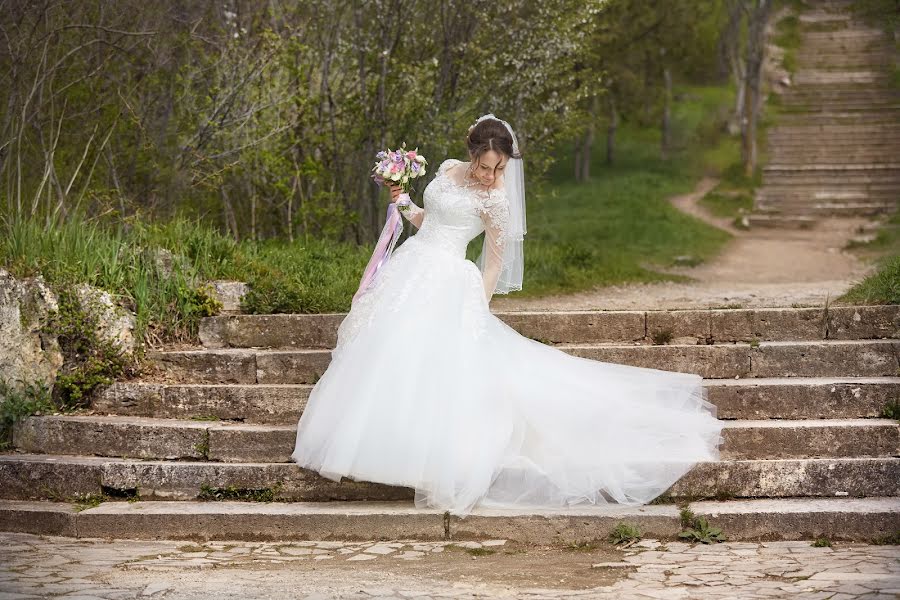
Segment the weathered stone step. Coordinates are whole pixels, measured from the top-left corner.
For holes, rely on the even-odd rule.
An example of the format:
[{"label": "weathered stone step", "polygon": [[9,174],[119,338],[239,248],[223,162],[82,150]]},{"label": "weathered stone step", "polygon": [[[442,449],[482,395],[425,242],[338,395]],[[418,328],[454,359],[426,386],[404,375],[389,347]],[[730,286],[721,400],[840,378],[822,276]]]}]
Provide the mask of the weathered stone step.
[{"label": "weathered stone step", "polygon": [[[92,408],[98,412],[130,416],[184,419],[196,418],[228,420],[233,419],[249,423],[272,424],[296,424],[305,405],[312,386],[300,384],[236,384],[170,384],[120,382],[105,388],[92,403]],[[869,418],[879,416],[887,404],[900,396],[900,378],[894,377],[872,378],[759,378],[752,380],[716,379],[703,381],[709,392],[709,401],[716,405],[718,419],[804,419]]]},{"label": "weathered stone step", "polygon": [[852,173],[866,173],[889,174],[893,175],[900,172],[900,163],[893,162],[891,163],[855,164],[831,163],[814,163],[803,166],[789,165],[791,166],[784,166],[776,164],[769,164],[764,167],[764,172],[769,173],[774,173],[782,171],[795,172],[803,171],[811,173],[821,174]]},{"label": "weathered stone step", "polygon": [[812,100],[808,103],[800,103],[784,102],[780,109],[781,114],[786,115],[794,114],[806,116],[820,114],[829,114],[837,112],[851,113],[855,112],[873,115],[892,115],[900,106],[900,101],[894,101],[882,103],[866,102],[843,102],[825,103]]},{"label": "weathered stone step", "polygon": [[877,146],[865,149],[856,149],[849,146],[843,153],[837,148],[823,148],[804,153],[801,148],[789,148],[782,147],[770,147],[769,156],[771,161],[781,165],[794,165],[801,166],[810,162],[831,163],[841,160],[854,164],[888,162],[891,155],[900,153],[900,147],[895,149],[883,146]]},{"label": "weathered stone step", "polygon": [[864,100],[851,101],[847,100],[823,101],[812,98],[786,98],[782,104],[781,110],[785,113],[804,113],[809,114],[839,111],[873,112],[893,110],[900,107],[900,99]]},{"label": "weathered stone step", "polygon": [[[29,453],[76,455],[80,454],[112,457],[175,460],[203,460],[245,463],[264,462],[289,463],[296,437],[296,425],[267,425],[226,422],[204,422],[142,417],[108,416],[31,416],[16,424],[12,442],[17,449]],[[882,419],[858,419],[854,420],[771,420],[727,421],[723,433],[722,458],[737,460],[800,458],[885,457],[898,455],[899,433],[896,421]]]},{"label": "weathered stone step", "polygon": [[[665,540],[676,539],[681,527],[679,508],[673,505],[620,506],[616,505],[585,505],[551,511],[475,509],[463,518],[437,509],[417,508],[410,502],[279,503],[227,502],[107,502],[79,511],[70,504],[55,502],[0,502],[0,531],[84,538],[287,541],[298,540],[344,540],[399,539],[471,541],[489,539],[502,539],[529,544],[571,544],[605,540],[621,521],[636,525],[645,537]],[[792,540],[825,538],[836,541],[874,541],[894,534],[900,525],[900,509],[896,498],[832,499],[740,500],[689,503],[690,511],[722,529],[729,540]]]},{"label": "weathered stone step", "polygon": [[[810,308],[708,309],[628,311],[531,311],[497,312],[496,316],[524,336],[550,343],[586,343],[638,341],[668,333],[671,339],[692,338],[702,342],[771,341],[841,339],[900,338],[900,305],[878,306],[838,306]],[[210,348],[334,348],[337,330],[346,313],[318,314],[231,315],[205,318],[201,321],[199,334],[204,346]]]},{"label": "weathered stone step", "polygon": [[833,203],[811,202],[807,204],[801,203],[794,203],[788,204],[776,202],[766,202],[760,201],[754,204],[754,210],[761,212],[773,212],[797,214],[804,214],[829,217],[875,216],[894,212],[898,207],[900,201],[890,202],[850,203]]},{"label": "weathered stone step", "polygon": [[794,197],[803,199],[812,198],[823,200],[861,200],[877,198],[886,199],[900,198],[900,182],[896,183],[872,184],[862,186],[843,186],[837,189],[820,186],[796,186],[784,185],[780,186],[772,185],[759,188],[756,193],[757,197],[786,198]]},{"label": "weathered stone step", "polygon": [[900,172],[874,172],[856,171],[849,169],[842,171],[822,171],[818,172],[803,170],[799,164],[795,170],[793,165],[782,165],[780,170],[763,173],[763,184],[784,186],[791,185],[805,186],[814,185],[835,189],[839,189],[844,185],[855,187],[874,185],[881,185],[894,184],[900,176]]},{"label": "weathered stone step", "polygon": [[776,213],[769,214],[756,212],[745,217],[748,226],[753,227],[778,228],[791,229],[809,229],[814,227],[819,221],[820,216],[784,214]]},{"label": "weathered stone step", "polygon": [[887,187],[895,185],[895,177],[888,177],[868,176],[855,173],[847,173],[845,183],[841,184],[839,174],[817,175],[800,171],[794,173],[783,171],[784,172],[763,175],[763,189],[768,187],[783,188],[793,187],[798,190],[814,188],[834,190],[839,190],[845,187],[851,189]]},{"label": "weathered stone step", "polygon": [[828,102],[845,101],[850,102],[896,100],[898,92],[890,87],[886,78],[884,81],[877,81],[862,83],[852,83],[848,82],[844,84],[828,84],[806,83],[786,90],[781,96],[782,100],[792,99]]},{"label": "weathered stone step", "polygon": [[[896,356],[900,340],[848,340],[844,341],[742,343],[714,345],[675,345],[566,344],[555,347],[570,354],[599,361],[656,369],[695,373],[707,378],[753,377],[896,376],[900,365]],[[205,350],[153,352],[150,357],[171,376],[182,382],[203,383],[315,383],[326,369],[332,357],[329,350],[251,350],[243,349]]]},{"label": "weathered stone step", "polygon": [[778,126],[812,126],[829,124],[845,126],[860,125],[880,125],[885,124],[894,125],[900,117],[900,110],[896,109],[877,111],[854,111],[848,112],[840,111],[796,112],[792,113],[787,112],[778,116]]},{"label": "weathered stone step", "polygon": [[[227,463],[179,461],[158,461],[77,456],[18,454],[0,454],[0,497],[7,499],[69,499],[78,494],[107,494],[111,496],[139,496],[145,499],[194,500],[221,489],[234,488],[235,493],[255,493],[260,496],[292,501],[369,500],[412,500],[414,494],[411,488],[344,479],[338,483],[291,463]],[[665,493],[674,498],[767,498],[852,496],[850,497],[900,496],[900,458],[824,458],[820,459],[739,460],[698,463]]]},{"label": "weathered stone step", "polygon": [[[846,139],[842,140],[837,136],[831,138],[821,133],[811,132],[800,134],[793,133],[785,135],[770,133],[768,141],[772,151],[788,150],[802,152],[804,148],[812,155],[816,152],[834,152],[842,149],[849,153],[862,153],[891,152],[884,158],[888,158],[900,148],[900,140],[894,135],[900,135],[900,131],[886,133],[882,136],[871,133],[862,135],[859,139]],[[813,143],[818,144],[817,146],[809,146]],[[814,161],[818,162],[831,162],[829,161]]]},{"label": "weathered stone step", "polygon": [[807,134],[811,136],[820,136],[833,139],[837,141],[854,137],[865,140],[883,133],[893,139],[894,134],[900,134],[900,123],[866,124],[853,125],[839,124],[814,123],[807,125],[784,125],[778,124],[771,127],[768,134],[769,139],[776,138],[783,135]]}]

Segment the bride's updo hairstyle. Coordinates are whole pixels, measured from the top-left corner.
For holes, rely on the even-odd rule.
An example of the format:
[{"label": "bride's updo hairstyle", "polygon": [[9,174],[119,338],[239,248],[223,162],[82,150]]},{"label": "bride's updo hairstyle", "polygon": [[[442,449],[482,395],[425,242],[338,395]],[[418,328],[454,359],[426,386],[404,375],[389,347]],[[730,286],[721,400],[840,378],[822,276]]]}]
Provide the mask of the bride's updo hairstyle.
[{"label": "bride's updo hairstyle", "polygon": [[466,137],[466,143],[473,165],[477,164],[481,155],[490,150],[503,154],[511,158],[521,158],[521,153],[513,153],[513,139],[506,127],[501,121],[487,117],[470,128]]}]

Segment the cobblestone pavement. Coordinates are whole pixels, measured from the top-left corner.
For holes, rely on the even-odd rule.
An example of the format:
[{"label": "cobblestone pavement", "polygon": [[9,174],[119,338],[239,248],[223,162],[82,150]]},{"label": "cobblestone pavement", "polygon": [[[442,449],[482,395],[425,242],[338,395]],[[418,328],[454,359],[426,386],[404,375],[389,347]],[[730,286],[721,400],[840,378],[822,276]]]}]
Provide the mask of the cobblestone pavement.
[{"label": "cobblestone pavement", "polygon": [[605,544],[561,547],[515,545],[502,539],[479,542],[427,542],[405,541],[351,542],[316,541],[283,543],[243,542],[210,542],[199,544],[182,542],[80,539],[0,533],[0,600],[63,597],[68,600],[154,598],[176,599],[289,598],[322,600],[334,598],[573,598],[623,599],[640,598],[807,598],[811,599],[900,598],[900,548],[843,543],[817,549],[808,542],[743,543],[729,542],[709,546],[646,540],[624,550]]}]

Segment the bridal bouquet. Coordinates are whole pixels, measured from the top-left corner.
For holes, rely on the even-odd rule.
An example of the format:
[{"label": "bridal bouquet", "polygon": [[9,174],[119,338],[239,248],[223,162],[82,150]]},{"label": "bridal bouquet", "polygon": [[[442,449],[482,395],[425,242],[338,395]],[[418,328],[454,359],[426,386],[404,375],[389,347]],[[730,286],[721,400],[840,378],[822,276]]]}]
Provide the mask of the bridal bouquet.
[{"label": "bridal bouquet", "polygon": [[[412,180],[424,175],[427,170],[427,161],[424,156],[418,154],[418,149],[406,151],[404,142],[399,150],[381,150],[376,155],[376,161],[372,169],[372,178],[380,185],[398,184],[404,192],[408,194]],[[400,210],[406,210],[409,202],[397,205]]]},{"label": "bridal bouquet", "polygon": [[409,192],[412,180],[424,175],[427,170],[427,160],[418,153],[418,149],[406,151],[405,143],[397,150],[381,150],[376,155],[376,162],[372,169],[372,177],[378,185],[388,185],[395,184],[401,187],[402,193],[396,202],[391,202],[388,207],[386,222],[377,242],[372,256],[364,272],[358,289],[353,297],[354,301],[372,286],[378,271],[389,259],[402,230],[401,218],[398,212],[408,210],[410,202]]}]

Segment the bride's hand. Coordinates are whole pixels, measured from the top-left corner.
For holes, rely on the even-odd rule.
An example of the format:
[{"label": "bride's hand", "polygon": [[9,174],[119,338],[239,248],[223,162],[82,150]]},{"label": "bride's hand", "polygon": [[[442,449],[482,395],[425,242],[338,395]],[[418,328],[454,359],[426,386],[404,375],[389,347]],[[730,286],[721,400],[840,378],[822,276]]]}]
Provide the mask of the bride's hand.
[{"label": "bride's hand", "polygon": [[402,187],[398,185],[392,184],[389,185],[391,192],[392,201],[396,202],[399,196],[402,192]]}]

